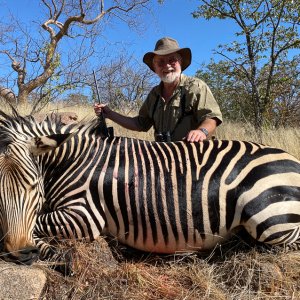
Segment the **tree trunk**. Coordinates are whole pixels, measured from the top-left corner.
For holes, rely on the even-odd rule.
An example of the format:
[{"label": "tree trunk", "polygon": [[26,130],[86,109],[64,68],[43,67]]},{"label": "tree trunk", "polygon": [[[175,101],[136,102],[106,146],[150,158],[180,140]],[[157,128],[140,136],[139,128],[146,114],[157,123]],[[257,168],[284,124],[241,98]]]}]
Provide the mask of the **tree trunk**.
[{"label": "tree trunk", "polygon": [[28,97],[29,93],[25,90],[22,91],[21,90],[17,98],[17,103],[18,107],[20,107],[22,109],[27,107],[28,105]]}]

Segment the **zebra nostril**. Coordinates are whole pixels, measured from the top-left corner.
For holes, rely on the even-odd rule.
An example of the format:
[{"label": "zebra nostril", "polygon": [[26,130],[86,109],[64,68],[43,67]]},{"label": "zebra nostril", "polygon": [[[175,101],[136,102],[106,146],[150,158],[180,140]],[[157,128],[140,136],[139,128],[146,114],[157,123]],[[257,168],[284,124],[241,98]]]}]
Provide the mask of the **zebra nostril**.
[{"label": "zebra nostril", "polygon": [[4,260],[11,262],[13,262],[19,264],[31,265],[32,263],[38,259],[40,252],[38,248],[34,246],[29,246],[31,247],[27,247],[14,252],[8,252],[3,255]]},{"label": "zebra nostril", "polygon": [[31,265],[30,264],[38,259],[40,252],[38,248],[34,246],[29,247],[25,248],[19,251],[20,254],[18,258],[18,260],[22,263],[27,264]]},{"label": "zebra nostril", "polygon": [[31,254],[37,254],[37,255],[39,254],[39,250],[38,248],[34,246],[31,246],[20,250],[20,253],[24,255]]}]

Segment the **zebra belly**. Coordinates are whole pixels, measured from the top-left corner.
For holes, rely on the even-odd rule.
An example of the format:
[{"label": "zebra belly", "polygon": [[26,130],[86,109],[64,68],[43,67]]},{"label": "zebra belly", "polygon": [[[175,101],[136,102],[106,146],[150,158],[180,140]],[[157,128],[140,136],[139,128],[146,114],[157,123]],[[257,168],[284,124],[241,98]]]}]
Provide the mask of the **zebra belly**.
[{"label": "zebra belly", "polygon": [[208,234],[206,235],[200,235],[197,230],[189,230],[187,238],[185,236],[182,232],[178,232],[177,239],[172,232],[172,228],[168,228],[168,234],[166,235],[161,232],[154,236],[151,228],[147,228],[146,232],[142,227],[135,228],[134,226],[130,226],[128,231],[118,230],[114,225],[114,223],[110,223],[108,227],[104,230],[104,234],[108,234],[116,239],[123,244],[127,245],[136,249],[148,252],[167,254],[178,252],[191,252],[206,251],[214,248],[218,244],[220,244],[227,240],[230,236],[229,232],[219,235]]}]

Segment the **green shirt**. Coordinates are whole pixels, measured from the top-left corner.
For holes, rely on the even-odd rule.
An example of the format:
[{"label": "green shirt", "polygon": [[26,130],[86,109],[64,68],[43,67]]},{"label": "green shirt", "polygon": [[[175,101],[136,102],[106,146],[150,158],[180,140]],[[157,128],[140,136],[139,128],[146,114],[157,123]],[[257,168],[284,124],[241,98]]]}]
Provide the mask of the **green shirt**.
[{"label": "green shirt", "polygon": [[198,128],[201,123],[206,119],[211,118],[216,118],[218,125],[222,122],[222,115],[219,106],[206,83],[199,79],[181,74],[181,78],[180,83],[174,92],[170,100],[166,104],[161,94],[162,90],[162,83],[151,90],[139,112],[138,121],[140,126],[143,131],[148,131],[153,125],[156,133],[160,132],[163,133],[169,132],[171,136],[172,141],[182,140],[187,134],[191,130]]}]

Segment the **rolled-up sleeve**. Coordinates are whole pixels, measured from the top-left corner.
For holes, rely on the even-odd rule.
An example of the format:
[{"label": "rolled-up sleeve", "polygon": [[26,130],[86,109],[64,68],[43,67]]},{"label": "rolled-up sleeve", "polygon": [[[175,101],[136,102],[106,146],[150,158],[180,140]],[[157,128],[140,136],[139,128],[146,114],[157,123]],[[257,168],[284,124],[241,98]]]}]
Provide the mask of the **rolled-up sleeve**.
[{"label": "rolled-up sleeve", "polygon": [[196,123],[200,124],[202,122],[206,119],[211,119],[213,118],[217,120],[218,125],[222,123],[223,119],[222,118],[222,114],[219,106],[212,93],[210,89],[206,83],[200,80],[199,80],[196,85],[198,88],[198,92],[196,91],[193,92],[196,93],[196,100],[193,107],[195,112],[194,116],[195,116],[197,120]]}]

